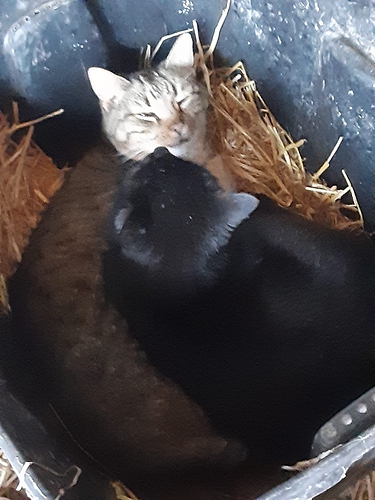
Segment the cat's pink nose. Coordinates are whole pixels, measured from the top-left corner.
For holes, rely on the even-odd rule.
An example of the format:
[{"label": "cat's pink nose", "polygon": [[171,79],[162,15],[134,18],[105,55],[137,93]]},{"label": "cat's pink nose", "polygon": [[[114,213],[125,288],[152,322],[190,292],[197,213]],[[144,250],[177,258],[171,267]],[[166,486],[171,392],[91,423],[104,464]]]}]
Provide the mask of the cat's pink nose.
[{"label": "cat's pink nose", "polygon": [[185,134],[186,132],[186,125],[180,122],[176,122],[178,123],[174,123],[171,127],[171,130],[181,136]]}]

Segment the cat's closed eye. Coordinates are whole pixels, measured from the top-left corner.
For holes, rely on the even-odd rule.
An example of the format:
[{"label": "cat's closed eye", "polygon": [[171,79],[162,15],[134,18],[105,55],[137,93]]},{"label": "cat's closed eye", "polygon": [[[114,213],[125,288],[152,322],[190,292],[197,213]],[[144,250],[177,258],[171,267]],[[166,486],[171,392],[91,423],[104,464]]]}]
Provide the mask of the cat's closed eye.
[{"label": "cat's closed eye", "polygon": [[194,161],[204,166],[211,152],[206,139],[206,112],[208,105],[207,93],[197,80],[195,75],[193,45],[191,36],[180,36],[174,44],[166,60],[161,62],[154,70],[149,68],[133,74],[126,78],[112,73],[101,68],[89,68],[88,75],[92,88],[98,97],[102,112],[104,130],[108,138],[119,153],[129,159],[141,160],[151,153],[158,147],[168,147],[172,153],[181,158]]},{"label": "cat's closed eye", "polygon": [[176,101],[177,107],[180,109],[186,109],[191,99],[190,96],[187,96],[183,98]]},{"label": "cat's closed eye", "polygon": [[159,117],[154,113],[151,112],[147,113],[139,113],[132,115],[141,120],[155,122],[159,121]]}]

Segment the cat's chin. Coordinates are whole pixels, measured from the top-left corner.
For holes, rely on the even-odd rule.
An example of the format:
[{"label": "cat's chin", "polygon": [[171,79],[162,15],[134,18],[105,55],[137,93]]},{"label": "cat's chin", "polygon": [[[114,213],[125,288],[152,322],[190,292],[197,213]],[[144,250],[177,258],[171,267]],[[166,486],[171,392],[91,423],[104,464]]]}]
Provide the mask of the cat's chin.
[{"label": "cat's chin", "polygon": [[179,157],[183,159],[187,159],[185,157],[187,153],[185,144],[177,144],[179,145],[171,146],[166,146],[169,152],[175,156]]},{"label": "cat's chin", "polygon": [[204,154],[200,154],[200,152],[192,148],[190,143],[186,141],[175,146],[166,146],[169,152],[175,156],[180,158],[186,161],[190,161],[202,165],[204,165],[206,159]]},{"label": "cat's chin", "polygon": [[147,149],[137,151],[135,147],[130,153],[129,148],[122,147],[118,144],[113,143],[120,155],[124,156],[128,159],[138,161],[143,161],[146,157],[154,152],[157,148],[161,147],[165,147],[173,155],[186,161],[190,161],[192,162],[199,163],[198,158],[193,155],[191,149],[187,146],[187,142],[182,143],[180,141],[178,144],[171,146],[166,146],[162,144],[155,143],[153,146],[149,144]]}]

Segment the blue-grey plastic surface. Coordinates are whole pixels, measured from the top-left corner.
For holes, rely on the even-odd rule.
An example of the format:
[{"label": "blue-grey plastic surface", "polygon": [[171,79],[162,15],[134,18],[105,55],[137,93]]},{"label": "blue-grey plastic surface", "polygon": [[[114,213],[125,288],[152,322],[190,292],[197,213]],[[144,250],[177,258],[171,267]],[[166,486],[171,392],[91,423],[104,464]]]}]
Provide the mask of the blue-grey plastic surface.
[{"label": "blue-grey plastic surface", "polygon": [[352,498],[347,496],[341,496],[342,492],[356,484],[356,480],[373,471],[375,463],[375,427],[371,427],[348,443],[337,449],[330,455],[309,469],[258,498],[257,500],[311,500],[315,498],[322,500],[330,500],[342,498]]},{"label": "blue-grey plastic surface", "polygon": [[312,453],[314,457],[324,452],[333,448],[339,444],[347,442],[364,431],[375,423],[375,388],[372,388],[337,414],[322,426],[316,434],[312,446]]}]

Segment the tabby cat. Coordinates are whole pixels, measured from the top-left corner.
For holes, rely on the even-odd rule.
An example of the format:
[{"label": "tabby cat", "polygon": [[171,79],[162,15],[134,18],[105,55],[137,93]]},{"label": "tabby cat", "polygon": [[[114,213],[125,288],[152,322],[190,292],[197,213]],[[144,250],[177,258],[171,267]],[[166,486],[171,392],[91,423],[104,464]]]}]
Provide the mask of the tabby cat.
[{"label": "tabby cat", "polygon": [[224,170],[220,157],[211,151],[206,138],[206,115],[209,101],[207,91],[197,80],[194,67],[193,43],[190,34],[186,33],[179,36],[166,59],[154,69],[148,68],[125,77],[116,75],[105,69],[94,67],[89,68],[88,75],[93,90],[98,97],[102,115],[103,130],[109,140],[119,153],[128,159],[142,160],[158,147],[165,147],[176,156],[205,166],[211,173],[217,177],[224,188],[233,189],[234,183],[229,173]]}]

